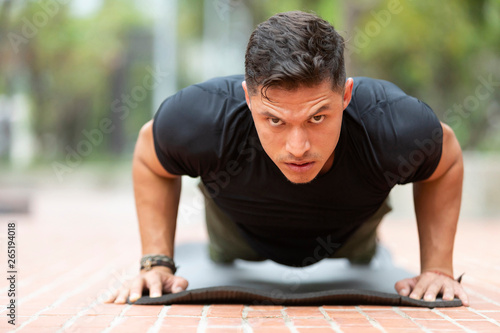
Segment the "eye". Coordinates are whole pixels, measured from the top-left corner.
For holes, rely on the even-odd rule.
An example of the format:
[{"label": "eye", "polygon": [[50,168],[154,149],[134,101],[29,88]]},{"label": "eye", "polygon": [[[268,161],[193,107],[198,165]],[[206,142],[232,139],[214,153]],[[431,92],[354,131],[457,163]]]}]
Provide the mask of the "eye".
[{"label": "eye", "polygon": [[316,115],[312,117],[311,120],[312,123],[317,124],[321,123],[325,118],[325,115]]},{"label": "eye", "polygon": [[268,118],[268,120],[271,126],[278,126],[284,123],[278,118]]}]

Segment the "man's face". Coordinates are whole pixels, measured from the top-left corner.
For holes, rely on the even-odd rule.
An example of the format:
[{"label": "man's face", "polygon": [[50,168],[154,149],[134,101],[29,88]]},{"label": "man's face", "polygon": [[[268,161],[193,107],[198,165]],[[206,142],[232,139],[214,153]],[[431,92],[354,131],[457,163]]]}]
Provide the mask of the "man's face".
[{"label": "man's face", "polygon": [[265,151],[291,183],[307,183],[311,181],[318,175],[326,172],[332,167],[334,156],[334,150],[339,140],[343,111],[349,104],[351,97],[353,80],[349,78],[346,82],[344,94],[333,91],[330,81],[325,81],[313,87],[302,87],[292,90],[287,90],[277,87],[272,87],[267,90],[267,99],[260,95],[260,86],[257,95],[249,95],[245,81],[243,82],[247,103],[249,107],[262,145]]}]

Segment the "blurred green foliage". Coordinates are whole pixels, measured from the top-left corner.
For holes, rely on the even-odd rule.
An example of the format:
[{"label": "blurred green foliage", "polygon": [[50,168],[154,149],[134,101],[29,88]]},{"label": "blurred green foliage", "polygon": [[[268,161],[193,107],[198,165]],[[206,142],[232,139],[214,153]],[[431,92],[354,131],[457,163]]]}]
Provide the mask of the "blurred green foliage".
[{"label": "blurred green foliage", "polygon": [[[292,10],[314,11],[329,21],[346,37],[348,76],[369,76],[392,81],[408,93],[428,103],[443,121],[452,125],[464,149],[496,150],[500,149],[500,88],[495,83],[500,81],[500,0],[459,0],[443,2],[428,0],[366,0],[360,1],[300,0],[280,1],[258,0],[178,0],[177,83],[179,89],[201,79],[187,69],[196,65],[186,54],[187,50],[197,50],[203,41],[204,13],[206,6],[227,6],[229,12],[244,9],[251,17],[254,26],[277,12]],[[51,161],[67,154],[66,147],[74,147],[84,138],[82,131],[100,127],[101,120],[109,117],[115,126],[112,132],[105,135],[102,144],[97,145],[89,158],[116,157],[131,153],[139,129],[152,115],[151,91],[122,117],[116,111],[116,104],[123,103],[123,95],[140,85],[153,64],[153,19],[143,7],[153,2],[104,0],[98,10],[88,15],[79,16],[72,12],[70,5],[48,0],[21,2],[0,0],[0,95],[24,94],[30,101],[30,125],[37,142],[36,157],[43,161]],[[36,24],[36,17],[50,3],[58,4],[57,11],[43,24],[36,26],[32,37],[22,37],[28,21]],[[482,93],[482,98],[475,97],[478,87]],[[494,83],[489,88],[483,85],[488,80]]]},{"label": "blurred green foliage", "polygon": [[[51,160],[67,153],[66,147],[75,147],[84,137],[81,131],[98,128],[101,120],[107,117],[113,120],[114,130],[98,144],[94,145],[92,153],[88,158],[99,158],[109,154],[118,155],[130,150],[141,124],[150,119],[151,97],[146,98],[123,120],[112,109],[113,101],[121,98],[121,94],[130,91],[131,87],[138,85],[147,73],[146,67],[152,65],[150,24],[145,17],[137,14],[134,0],[117,1],[107,0],[94,15],[80,17],[72,15],[69,4],[55,1],[33,1],[11,9],[9,26],[3,34],[1,71],[3,79],[0,92],[9,94],[20,93],[29,97],[31,129],[35,135],[37,158],[43,161]],[[142,38],[149,40],[145,48],[139,47]]]},{"label": "blurred green foliage", "polygon": [[[390,16],[388,25],[382,28],[380,34],[374,36],[353,61],[352,75],[372,76],[394,82],[404,90],[429,104],[443,121],[453,127],[464,149],[498,150],[500,87],[500,0],[463,0],[442,2],[422,1],[401,1],[401,12]],[[374,20],[373,14],[387,9],[393,0],[384,0],[370,12],[362,16],[358,21],[361,28],[366,28],[370,21]],[[490,87],[483,84],[488,81],[492,82]]]}]

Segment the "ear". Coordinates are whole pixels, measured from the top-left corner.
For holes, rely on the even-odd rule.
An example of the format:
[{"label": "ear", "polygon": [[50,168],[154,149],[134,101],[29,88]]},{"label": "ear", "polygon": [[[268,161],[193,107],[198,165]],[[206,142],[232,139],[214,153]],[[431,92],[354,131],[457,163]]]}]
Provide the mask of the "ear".
[{"label": "ear", "polygon": [[353,83],[353,79],[352,78],[348,78],[346,81],[344,89],[343,104],[343,109],[345,110],[349,104],[352,96]]},{"label": "ear", "polygon": [[243,81],[242,84],[243,89],[245,93],[245,98],[248,106],[251,110],[251,103],[249,95],[247,86],[246,81]]}]

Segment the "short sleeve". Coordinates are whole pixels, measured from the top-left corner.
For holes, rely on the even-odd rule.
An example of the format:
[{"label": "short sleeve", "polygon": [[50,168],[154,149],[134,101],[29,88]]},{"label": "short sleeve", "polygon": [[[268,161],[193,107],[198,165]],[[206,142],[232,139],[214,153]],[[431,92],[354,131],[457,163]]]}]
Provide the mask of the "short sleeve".
[{"label": "short sleeve", "polygon": [[376,130],[371,131],[372,135],[371,139],[382,170],[384,181],[390,186],[425,180],[430,177],[435,170],[441,158],[443,132],[439,120],[433,111],[428,105],[413,97],[404,96],[392,102],[378,106],[383,109],[378,111],[384,115],[376,121],[372,122],[372,126],[377,126]]},{"label": "short sleeve", "polygon": [[158,158],[163,167],[170,173],[176,175],[187,175],[193,177],[201,176],[208,170],[216,168],[217,160],[216,152],[217,140],[215,121],[210,111],[214,109],[210,106],[211,101],[210,94],[196,86],[189,86],[164,101],[154,116],[153,129],[154,146]]}]

